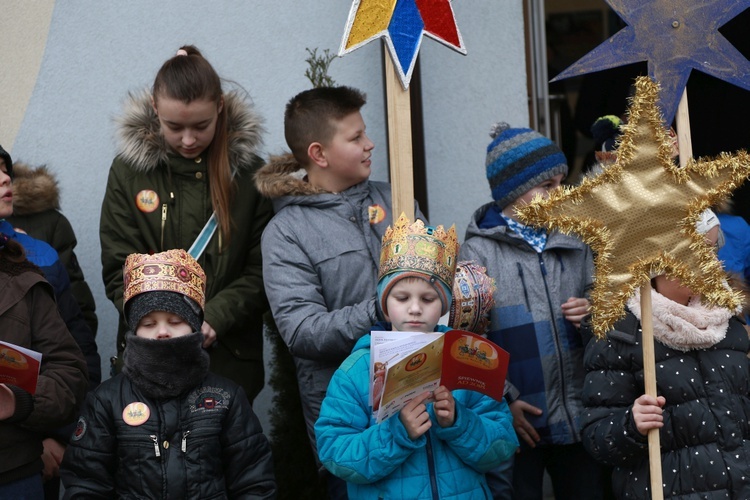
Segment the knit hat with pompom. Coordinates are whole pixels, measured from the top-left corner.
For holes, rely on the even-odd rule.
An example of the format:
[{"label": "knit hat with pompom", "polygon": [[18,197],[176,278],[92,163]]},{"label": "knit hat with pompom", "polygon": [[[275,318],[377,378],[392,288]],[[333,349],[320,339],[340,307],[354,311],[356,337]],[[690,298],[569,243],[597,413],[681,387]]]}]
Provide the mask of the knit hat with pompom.
[{"label": "knit hat with pompom", "polygon": [[537,185],[559,174],[567,175],[568,168],[565,156],[556,144],[536,131],[526,128],[511,128],[507,123],[501,122],[493,125],[490,135],[493,140],[487,148],[486,175],[489,182],[493,199],[501,209],[505,207]]}]

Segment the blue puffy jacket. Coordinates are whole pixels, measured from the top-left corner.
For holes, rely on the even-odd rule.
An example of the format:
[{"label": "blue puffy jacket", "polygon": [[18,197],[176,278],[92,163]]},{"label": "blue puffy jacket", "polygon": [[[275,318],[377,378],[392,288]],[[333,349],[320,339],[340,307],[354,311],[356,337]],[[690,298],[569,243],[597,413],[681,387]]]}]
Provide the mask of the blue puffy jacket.
[{"label": "blue puffy jacket", "polygon": [[357,342],[352,353],[334,374],[315,426],[320,460],[329,471],[347,481],[349,498],[445,499],[450,498],[473,499],[492,498],[483,475],[512,456],[518,445],[508,406],[476,392],[461,390],[453,391],[456,404],[456,421],[452,427],[443,428],[438,425],[431,404],[427,407],[433,424],[428,433],[412,442],[397,415],[377,425],[368,404],[370,348],[370,335],[366,335]]}]

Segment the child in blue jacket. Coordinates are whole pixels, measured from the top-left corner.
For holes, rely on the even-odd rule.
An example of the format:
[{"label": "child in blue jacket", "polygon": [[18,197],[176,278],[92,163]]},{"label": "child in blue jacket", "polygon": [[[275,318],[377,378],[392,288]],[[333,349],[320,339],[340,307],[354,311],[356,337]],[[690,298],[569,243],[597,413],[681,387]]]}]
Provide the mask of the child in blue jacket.
[{"label": "child in blue jacket", "polygon": [[[512,456],[518,444],[507,404],[472,391],[462,390],[450,391],[442,385],[432,393],[426,392],[412,399],[399,413],[379,424],[375,420],[368,398],[370,387],[370,334],[357,341],[352,353],[334,374],[315,426],[320,460],[330,472],[347,481],[349,498],[491,498],[484,474]],[[410,226],[403,215],[383,238],[378,287],[378,300],[388,324],[379,324],[374,329],[419,332],[448,331],[437,322],[450,306],[458,245],[453,229],[447,233],[441,228],[426,228],[419,220]]]}]

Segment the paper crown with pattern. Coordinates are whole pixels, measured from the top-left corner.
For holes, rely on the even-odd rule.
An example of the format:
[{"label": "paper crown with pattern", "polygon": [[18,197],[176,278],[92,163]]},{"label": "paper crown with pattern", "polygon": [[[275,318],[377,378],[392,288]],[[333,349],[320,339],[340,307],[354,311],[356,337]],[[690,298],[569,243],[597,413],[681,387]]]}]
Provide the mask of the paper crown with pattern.
[{"label": "paper crown with pattern", "polygon": [[494,279],[488,276],[485,268],[472,261],[462,261],[457,264],[453,286],[453,292],[448,325],[455,329],[466,330],[481,335],[486,335],[490,322],[491,311],[495,304],[494,295],[497,288]]},{"label": "paper crown with pattern", "polygon": [[174,249],[152,255],[146,254],[132,254],[127,257],[123,270],[124,288],[123,305],[127,304],[129,300],[142,293],[154,291],[165,291],[179,293],[188,297],[195,301],[203,311],[205,304],[205,290],[206,274],[196,260],[183,249]]},{"label": "paper crown with pattern", "polygon": [[395,272],[402,272],[406,271],[423,273],[434,277],[440,281],[451,291],[456,267],[459,245],[454,225],[446,232],[441,225],[435,227],[425,226],[421,220],[417,220],[412,224],[403,212],[393,225],[388,227],[383,237],[378,278],[381,279]]}]

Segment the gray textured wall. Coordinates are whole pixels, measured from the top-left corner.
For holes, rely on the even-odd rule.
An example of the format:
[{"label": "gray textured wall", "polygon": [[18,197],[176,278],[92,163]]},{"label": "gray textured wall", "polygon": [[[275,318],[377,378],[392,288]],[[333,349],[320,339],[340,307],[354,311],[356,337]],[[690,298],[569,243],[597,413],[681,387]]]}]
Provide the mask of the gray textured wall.
[{"label": "gray textured wall", "polygon": [[[99,213],[109,166],[114,154],[113,121],[127,92],[150,85],[158,68],[181,44],[192,43],[199,47],[221,75],[246,87],[267,123],[266,154],[283,152],[283,111],[286,100],[310,85],[304,77],[306,47],[338,51],[351,3],[347,1],[278,0],[271,2],[244,0],[167,0],[161,1],[41,0],[31,3],[26,0],[4,0],[5,14],[0,20],[3,73],[1,77],[0,141],[16,159],[33,164],[47,164],[61,181],[63,211],[71,221],[79,237],[78,256],[96,299],[100,319],[99,346],[105,368],[114,350],[116,312],[103,293],[98,235]],[[465,57],[428,38],[421,46],[430,222],[448,225],[455,223],[461,238],[473,210],[490,197],[484,174],[484,157],[490,124],[501,119],[517,125],[527,125],[525,61],[521,2],[509,0],[454,0],[453,5],[468,53]],[[333,62],[330,73],[338,83],[362,88],[370,98],[363,112],[369,134],[376,144],[373,179],[387,179],[387,157],[380,41],[376,41]],[[265,390],[256,407],[263,420],[270,396]]]}]

